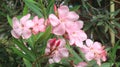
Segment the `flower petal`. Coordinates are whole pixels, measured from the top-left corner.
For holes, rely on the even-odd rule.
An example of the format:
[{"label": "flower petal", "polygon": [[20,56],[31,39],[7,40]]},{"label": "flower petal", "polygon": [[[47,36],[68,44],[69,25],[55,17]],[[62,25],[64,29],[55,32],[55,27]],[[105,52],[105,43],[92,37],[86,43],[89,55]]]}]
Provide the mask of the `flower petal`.
[{"label": "flower petal", "polygon": [[53,28],[53,33],[57,35],[63,35],[65,32],[65,28],[64,24],[60,23],[62,24],[60,24],[57,26]]},{"label": "flower petal", "polygon": [[55,26],[59,24],[60,22],[58,18],[53,14],[50,14],[49,16],[49,20],[52,26]]}]

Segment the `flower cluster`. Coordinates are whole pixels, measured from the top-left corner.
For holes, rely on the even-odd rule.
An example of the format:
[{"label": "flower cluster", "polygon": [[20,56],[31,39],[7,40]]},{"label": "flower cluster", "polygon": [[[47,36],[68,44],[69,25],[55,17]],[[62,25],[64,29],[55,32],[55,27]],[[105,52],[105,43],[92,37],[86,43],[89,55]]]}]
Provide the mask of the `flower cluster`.
[{"label": "flower cluster", "polygon": [[92,40],[88,39],[86,41],[86,46],[85,44],[82,48],[81,46],[81,51],[85,54],[85,58],[89,61],[94,60],[96,60],[98,65],[101,65],[101,60],[104,61],[106,61],[106,57],[107,53],[104,49],[104,46],[100,45],[102,44],[98,42],[93,42]]},{"label": "flower cluster", "polygon": [[81,30],[83,26],[83,22],[81,20],[77,20],[79,19],[79,15],[73,11],[69,11],[69,8],[67,6],[63,5],[61,6],[57,9],[56,10],[57,14],[56,15],[52,14],[49,15],[49,20],[51,24],[53,27],[53,28],[52,32],[56,35],[63,35],[67,33],[69,39],[70,45],[74,45],[74,44],[80,47],[83,45],[83,41],[87,39],[87,37],[86,33],[82,30]]},{"label": "flower cluster", "polygon": [[[87,35],[86,34],[82,29],[84,24],[83,21],[79,20],[79,16],[76,12],[72,11],[70,11],[68,7],[65,5],[60,5],[60,7],[58,8],[55,7],[55,14],[50,14],[48,17],[47,21],[46,23],[44,18],[38,18],[36,15],[31,21],[30,16],[30,14],[28,14],[24,16],[19,20],[15,17],[13,19],[13,31],[12,29],[11,33],[13,36],[14,37],[18,39],[18,38],[22,37],[24,39],[28,39],[33,34],[35,35],[41,32],[45,32],[47,26],[51,25],[52,26],[52,30],[51,33],[57,36],[62,36],[62,39],[58,37],[58,38],[49,39],[47,43],[46,50],[45,48],[45,53],[49,58],[49,63],[58,63],[63,58],[65,58],[69,56],[69,52],[67,48],[65,46],[67,40],[71,46],[75,45],[75,46],[79,47],[81,51],[85,54],[85,58],[89,61],[94,60],[96,60],[98,65],[101,65],[101,60],[104,61],[106,61],[106,57],[107,53],[104,49],[104,46],[100,45],[102,44],[98,42],[94,42],[93,44],[93,41],[89,39],[87,39]],[[82,63],[82,62],[77,65],[74,66],[77,67],[86,67],[87,65],[87,63]],[[84,45],[85,40],[86,42]],[[80,66],[81,65],[83,66]]]},{"label": "flower cluster", "polygon": [[30,20],[30,14],[28,14],[24,16],[19,20],[15,17],[12,19],[13,25],[13,31],[12,29],[11,33],[15,38],[19,38],[22,37],[24,39],[28,39],[32,34],[36,34],[40,32],[44,32],[46,27],[44,24],[44,18],[40,18],[40,20],[36,15],[33,20]]}]

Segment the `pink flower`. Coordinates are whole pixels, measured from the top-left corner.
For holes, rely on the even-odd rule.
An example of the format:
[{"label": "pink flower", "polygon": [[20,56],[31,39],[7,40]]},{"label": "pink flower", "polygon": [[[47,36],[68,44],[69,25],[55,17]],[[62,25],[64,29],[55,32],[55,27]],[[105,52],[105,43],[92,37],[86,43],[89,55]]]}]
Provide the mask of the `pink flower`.
[{"label": "pink flower", "polygon": [[77,21],[72,24],[70,24],[66,25],[69,38],[70,45],[74,45],[74,44],[79,47],[82,47],[83,43],[83,40],[84,42],[87,38],[87,37],[86,33],[82,30],[80,30],[83,26],[83,22],[81,21]]},{"label": "pink flower", "polygon": [[31,35],[32,34],[30,29],[31,27],[32,29],[33,23],[30,19],[29,21],[30,15],[31,14],[26,14],[28,15],[23,16],[19,21],[15,16],[12,21],[13,21],[13,30],[11,32],[12,36],[16,38],[20,38],[21,35],[23,39],[28,39]]},{"label": "pink flower", "polygon": [[44,32],[46,27],[45,28],[44,22],[44,18],[40,18],[39,20],[38,16],[35,16],[32,21],[33,21],[34,25],[32,28],[32,33],[34,34],[38,34],[40,32]]},{"label": "pink flower", "polygon": [[88,39],[86,41],[86,46],[85,44],[82,48],[81,46],[81,51],[85,54],[85,58],[89,61],[94,60],[96,60],[98,65],[101,65],[101,60],[104,61],[106,61],[106,57],[107,53],[104,49],[104,46],[100,45],[102,44],[98,42],[93,42],[92,40]]},{"label": "pink flower", "polygon": [[69,11],[69,8],[67,6],[63,5],[61,5],[58,9],[58,13],[56,17],[54,14],[50,14],[49,16],[49,20],[51,24],[53,27],[53,31],[52,32],[57,35],[63,35],[66,31],[66,25],[70,24],[77,20],[78,20],[79,16],[74,12],[73,11]]},{"label": "pink flower", "polygon": [[65,48],[65,44],[66,44],[64,39],[58,39],[57,41],[55,37],[54,39],[50,39],[47,44],[46,51],[45,49],[45,54],[49,56],[50,60],[49,58],[49,63],[51,64],[56,62],[56,63],[60,62],[61,59],[65,57],[68,57],[69,54],[67,49]]},{"label": "pink flower", "polygon": [[85,62],[81,62],[76,65],[73,66],[75,67],[87,67],[87,63]]}]

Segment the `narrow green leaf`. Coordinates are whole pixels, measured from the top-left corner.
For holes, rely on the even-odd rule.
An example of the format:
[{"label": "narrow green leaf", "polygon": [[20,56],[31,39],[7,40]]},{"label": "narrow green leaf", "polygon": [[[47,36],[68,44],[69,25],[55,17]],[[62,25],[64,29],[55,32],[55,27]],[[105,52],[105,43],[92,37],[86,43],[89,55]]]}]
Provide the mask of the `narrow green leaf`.
[{"label": "narrow green leaf", "polygon": [[81,59],[77,53],[71,48],[69,44],[66,45],[68,46],[66,46],[68,50],[69,50],[72,55],[74,55],[75,58],[74,61],[79,61],[79,62],[84,60],[82,59]]},{"label": "narrow green leaf", "polygon": [[25,4],[25,6],[23,10],[23,16],[27,14],[28,12],[28,8]]},{"label": "narrow green leaf", "polygon": [[7,19],[10,26],[12,27],[12,19],[8,16],[10,15],[7,15]]},{"label": "narrow green leaf", "polygon": [[49,0],[48,3],[47,11],[48,15],[54,12],[53,9],[54,4],[55,0]]},{"label": "narrow green leaf", "polygon": [[71,8],[70,7],[70,11],[77,11],[80,7],[80,5],[77,5]]},{"label": "narrow green leaf", "polygon": [[14,47],[12,47],[12,48],[14,52],[15,53],[21,57],[25,58],[30,61],[32,61],[31,57],[26,54],[23,53],[21,49],[21,51]]},{"label": "narrow green leaf", "polygon": [[[106,62],[107,63],[104,63],[100,66],[103,67],[111,67],[111,64]],[[112,63],[112,65],[113,65],[113,64]]]},{"label": "narrow green leaf", "polygon": [[25,62],[26,67],[32,67],[32,63],[31,65],[30,61],[26,60],[28,59],[23,58],[24,64]]},{"label": "narrow green leaf", "polygon": [[114,22],[114,25],[120,28],[120,23],[116,22]]},{"label": "narrow green leaf", "polygon": [[35,56],[32,51],[27,48],[21,40],[18,41],[17,39],[13,39],[13,42],[22,50],[27,54],[30,56],[33,61],[35,60]]},{"label": "narrow green leaf", "polygon": [[42,15],[40,8],[33,3],[31,2],[28,1],[30,0],[24,0],[25,3],[28,7],[29,8],[40,17],[43,17],[43,13]]},{"label": "narrow green leaf", "polygon": [[85,24],[85,26],[83,30],[86,30],[84,31],[89,30],[89,28],[91,28],[94,23],[95,22],[87,22],[89,23]]}]

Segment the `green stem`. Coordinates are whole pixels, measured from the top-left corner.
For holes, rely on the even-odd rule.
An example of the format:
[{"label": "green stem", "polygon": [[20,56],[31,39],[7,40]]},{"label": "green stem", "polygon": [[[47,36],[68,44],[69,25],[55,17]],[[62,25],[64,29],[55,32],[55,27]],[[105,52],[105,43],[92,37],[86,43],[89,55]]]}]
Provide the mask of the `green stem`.
[{"label": "green stem", "polygon": [[[111,38],[111,43],[113,47],[115,43],[115,34],[110,28],[109,31]],[[115,5],[114,0],[110,0],[110,5],[111,3],[110,8],[110,12],[114,12],[115,10]],[[110,16],[112,18],[114,18],[112,13]],[[113,24],[112,20],[111,23],[112,24]]]}]

